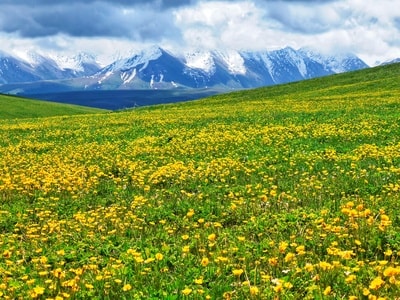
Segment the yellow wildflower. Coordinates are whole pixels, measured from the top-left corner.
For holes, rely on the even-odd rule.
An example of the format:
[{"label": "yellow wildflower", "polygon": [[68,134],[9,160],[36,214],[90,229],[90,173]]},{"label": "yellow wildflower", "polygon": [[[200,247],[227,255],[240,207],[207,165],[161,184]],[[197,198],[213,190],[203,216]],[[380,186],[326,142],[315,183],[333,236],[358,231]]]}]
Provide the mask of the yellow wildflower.
[{"label": "yellow wildflower", "polygon": [[213,233],[208,236],[208,240],[212,242],[215,241],[216,237],[216,234]]},{"label": "yellow wildflower", "polygon": [[330,263],[323,261],[322,260],[319,264],[320,268],[325,271],[325,270],[329,270],[333,268],[333,267]]},{"label": "yellow wildflower", "polygon": [[209,263],[209,259],[207,257],[203,257],[201,261],[201,265],[204,267],[208,265]]},{"label": "yellow wildflower", "polygon": [[195,284],[202,285],[203,283],[203,277],[199,277],[199,278],[194,280]]},{"label": "yellow wildflower", "polygon": [[391,249],[388,249],[384,252],[385,256],[391,256],[393,252]]},{"label": "yellow wildflower", "polygon": [[185,288],[185,289],[181,291],[183,295],[187,295],[186,296],[190,294],[191,294],[192,290],[193,289],[187,288]]},{"label": "yellow wildflower", "polygon": [[280,284],[276,285],[274,288],[273,286],[273,290],[277,293],[279,293],[283,291],[283,287],[282,284]]},{"label": "yellow wildflower", "polygon": [[356,279],[356,275],[352,274],[348,276],[345,280],[346,283],[350,283],[354,281]]},{"label": "yellow wildflower", "polygon": [[286,250],[288,246],[288,243],[286,242],[281,242],[279,245],[279,251],[280,253],[284,253]]},{"label": "yellow wildflower", "polygon": [[397,268],[391,267],[389,267],[384,270],[383,275],[386,277],[396,276],[400,274],[400,267],[395,267]]},{"label": "yellow wildflower", "polygon": [[285,262],[289,262],[293,260],[295,258],[295,254],[291,252],[287,253],[287,254],[284,259]]},{"label": "yellow wildflower", "polygon": [[194,209],[189,209],[189,210],[186,215],[189,219],[191,217],[195,214]]},{"label": "yellow wildflower", "polygon": [[308,263],[306,263],[304,267],[304,269],[308,272],[312,272],[314,270],[314,266],[312,264]]},{"label": "yellow wildflower", "polygon": [[305,246],[303,245],[298,246],[296,247],[296,251],[298,255],[303,255],[307,252],[305,252]]},{"label": "yellow wildflower", "polygon": [[250,293],[253,297],[254,296],[259,294],[259,290],[256,286],[252,286],[251,288],[250,286]]},{"label": "yellow wildflower", "polygon": [[9,250],[4,250],[3,255],[3,257],[8,258],[10,258],[12,254],[13,253]]},{"label": "yellow wildflower", "polygon": [[232,271],[233,275],[238,276],[239,276],[244,272],[243,269],[235,269],[233,270]]},{"label": "yellow wildflower", "polygon": [[369,286],[370,289],[376,290],[383,286],[385,283],[385,281],[379,276],[375,278],[371,281],[371,282]]},{"label": "yellow wildflower", "polygon": [[45,288],[44,288],[40,286],[36,286],[33,290],[36,294],[40,295],[44,294]]},{"label": "yellow wildflower", "polygon": [[271,266],[277,266],[278,262],[278,258],[276,257],[271,257],[273,258],[269,258],[268,261]]},{"label": "yellow wildflower", "polygon": [[331,292],[331,286],[327,286],[324,290],[323,293],[325,296],[330,294]]}]

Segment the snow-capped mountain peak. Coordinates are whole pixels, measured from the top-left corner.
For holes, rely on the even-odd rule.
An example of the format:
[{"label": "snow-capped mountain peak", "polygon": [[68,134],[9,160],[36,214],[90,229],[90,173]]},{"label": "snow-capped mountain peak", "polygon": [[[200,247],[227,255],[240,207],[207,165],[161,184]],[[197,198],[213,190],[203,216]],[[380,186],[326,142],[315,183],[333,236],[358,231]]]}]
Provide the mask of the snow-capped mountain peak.
[{"label": "snow-capped mountain peak", "polygon": [[125,58],[121,58],[117,60],[113,63],[104,69],[107,72],[113,72],[121,70],[130,69],[142,65],[142,69],[145,69],[147,66],[149,61],[156,60],[162,55],[164,50],[157,46],[153,46],[138,52],[133,52],[130,57]]},{"label": "snow-capped mountain peak", "polygon": [[19,51],[14,54],[16,54],[16,58],[19,58],[20,59],[34,68],[43,63],[46,61],[46,58],[42,55],[39,53],[33,50],[29,50],[25,51]]},{"label": "snow-capped mountain peak", "polygon": [[361,68],[367,66],[362,61],[358,59],[358,57],[351,53],[342,52],[332,53],[323,53],[309,47],[305,47],[298,50],[300,54],[313,60],[325,66],[325,69],[331,71],[335,73],[342,73],[347,71],[350,69],[354,69]]},{"label": "snow-capped mountain peak", "polygon": [[232,50],[229,50],[225,51],[214,51],[214,55],[222,61],[231,73],[232,74],[237,74],[244,75],[246,72],[246,68],[244,64],[244,60],[242,56],[241,56],[239,52]]},{"label": "snow-capped mountain peak", "polygon": [[139,65],[143,65],[142,69],[146,68],[149,61],[155,60],[159,58],[162,54],[162,49],[158,47],[151,47],[147,49],[146,49],[126,60],[123,67],[126,68],[131,68],[135,67]]},{"label": "snow-capped mountain peak", "polygon": [[[79,53],[72,57],[53,55],[45,55],[33,52],[20,55],[20,59],[0,53],[0,84],[14,83],[43,80],[72,79],[67,82],[58,83],[54,88],[59,91],[65,83],[67,90],[80,89],[150,89],[195,88],[225,88],[230,89],[251,88],[302,80],[342,72],[355,70],[368,67],[364,62],[357,57],[349,54],[327,55],[305,48],[297,50],[289,47],[279,50],[267,51],[236,51],[232,50],[220,51],[193,51],[177,55],[167,51],[157,46],[153,46],[143,50],[134,51],[128,56],[117,60],[102,69],[97,62],[95,56],[85,53]],[[36,90],[40,89],[42,85],[36,84]]]},{"label": "snow-capped mountain peak", "polygon": [[85,64],[99,65],[97,61],[96,60],[96,56],[93,55],[88,53],[82,52],[81,52],[76,55],[72,56],[60,55],[53,55],[55,54],[50,55],[50,58],[55,61],[55,62],[60,69],[65,70],[73,70],[79,72],[84,72],[85,66]]},{"label": "snow-capped mountain peak", "polygon": [[215,70],[215,63],[211,52],[207,51],[192,51],[194,52],[189,52],[185,53],[185,57],[186,65],[190,68],[199,69],[204,71],[208,73],[213,73]]}]

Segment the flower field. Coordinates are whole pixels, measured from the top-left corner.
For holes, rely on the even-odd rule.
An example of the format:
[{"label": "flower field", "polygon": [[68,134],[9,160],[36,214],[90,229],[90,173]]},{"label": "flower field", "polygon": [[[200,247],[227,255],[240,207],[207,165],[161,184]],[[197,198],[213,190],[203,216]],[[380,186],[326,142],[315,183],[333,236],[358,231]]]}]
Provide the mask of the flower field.
[{"label": "flower field", "polygon": [[114,113],[7,120],[0,121],[0,299],[327,299],[400,299],[400,91],[399,87],[400,68],[400,64],[287,85],[216,96],[205,100],[144,108]]}]

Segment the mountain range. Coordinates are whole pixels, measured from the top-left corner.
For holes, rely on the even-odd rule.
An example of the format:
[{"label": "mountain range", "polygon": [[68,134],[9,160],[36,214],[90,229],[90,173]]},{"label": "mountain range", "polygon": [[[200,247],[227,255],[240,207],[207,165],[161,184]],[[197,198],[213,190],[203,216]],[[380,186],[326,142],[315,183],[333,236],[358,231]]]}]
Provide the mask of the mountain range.
[{"label": "mountain range", "polygon": [[369,66],[354,54],[327,56],[306,48],[296,50],[289,47],[283,49],[271,51],[198,51],[181,54],[175,54],[157,46],[153,46],[133,54],[128,57],[118,59],[103,68],[96,60],[96,56],[80,53],[72,58],[48,56],[29,51],[22,56],[11,55],[0,51],[0,92],[16,94],[33,94],[55,92],[87,90],[110,90],[204,88],[228,90],[235,89],[251,88],[284,83],[361,69]]}]

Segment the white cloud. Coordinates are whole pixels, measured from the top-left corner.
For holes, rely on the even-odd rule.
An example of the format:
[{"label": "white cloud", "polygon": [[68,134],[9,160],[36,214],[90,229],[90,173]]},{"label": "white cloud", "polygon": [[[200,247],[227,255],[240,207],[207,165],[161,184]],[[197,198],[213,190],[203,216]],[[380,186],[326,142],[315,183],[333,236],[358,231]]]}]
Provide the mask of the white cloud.
[{"label": "white cloud", "polygon": [[[105,63],[118,52],[124,55],[131,49],[145,48],[150,44],[157,44],[168,49],[194,48],[205,49],[239,49],[254,50],[282,48],[286,46],[297,48],[309,46],[328,52],[347,51],[357,54],[369,64],[373,64],[377,60],[382,61],[400,56],[400,12],[397,8],[398,0],[331,0],[325,1],[243,0],[229,1],[225,0],[151,1],[128,1],[124,0],[112,1],[89,1],[83,5],[79,0],[72,1],[73,6],[65,7],[66,0],[54,3],[47,0],[41,0],[35,9],[30,9],[30,0],[18,0],[18,7],[10,0],[0,5],[0,45],[0,50],[11,52],[21,49],[40,49],[62,53],[85,51],[97,53],[100,59]],[[88,13],[87,20],[70,7],[81,7]],[[57,14],[62,16],[62,20],[57,19],[52,13],[53,8],[57,8]],[[25,26],[32,23],[33,27]]]},{"label": "white cloud", "polygon": [[199,2],[195,5],[175,9],[176,26],[182,30],[183,38],[187,45],[194,47],[240,49],[274,49],[289,46],[296,48],[308,46],[327,52],[352,52],[360,56],[372,65],[378,60],[383,60],[400,56],[399,46],[395,41],[399,31],[394,20],[400,15],[394,8],[394,1],[386,0],[377,2],[373,0],[343,0],[308,3],[293,1],[237,1],[233,2],[219,1]]},{"label": "white cloud", "polygon": [[175,11],[176,24],[183,32],[184,40],[189,47],[194,47],[240,49],[261,48],[265,49],[268,44],[265,38],[272,33],[271,28],[276,27],[275,21],[265,20],[261,9],[252,2],[220,2],[201,2],[195,6],[182,8]]}]

